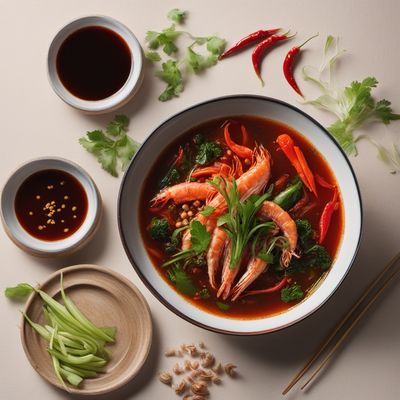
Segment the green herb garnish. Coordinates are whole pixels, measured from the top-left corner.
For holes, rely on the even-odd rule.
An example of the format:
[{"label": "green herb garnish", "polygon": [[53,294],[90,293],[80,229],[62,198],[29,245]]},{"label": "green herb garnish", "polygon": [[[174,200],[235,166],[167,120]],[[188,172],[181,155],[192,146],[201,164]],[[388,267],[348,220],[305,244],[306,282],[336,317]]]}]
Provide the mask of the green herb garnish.
[{"label": "green herb garnish", "polygon": [[304,296],[304,294],[299,284],[294,284],[290,286],[287,286],[281,290],[281,300],[286,303],[302,299]]},{"label": "green herb garnish", "polygon": [[[156,71],[156,76],[166,83],[167,87],[159,97],[159,101],[167,101],[175,97],[179,97],[184,87],[184,82],[187,78],[187,72],[191,72],[197,74],[214,65],[218,62],[218,56],[225,50],[226,41],[216,36],[197,37],[185,31],[176,30],[176,24],[182,24],[186,17],[186,12],[178,9],[173,9],[168,14],[168,18],[175,22],[171,26],[164,29],[160,32],[152,31],[148,31],[146,35],[146,41],[148,46],[151,51],[145,53],[146,58],[153,62],[158,62],[162,61],[161,70]],[[184,36],[191,41],[186,50],[185,58],[180,60],[172,56],[178,52],[177,38]],[[156,50],[161,48],[168,57],[164,60]],[[200,47],[205,46],[205,50],[200,53],[193,48]]]},{"label": "green herb garnish", "polygon": [[222,155],[222,150],[221,146],[214,142],[205,142],[207,141],[203,142],[199,145],[198,152],[195,159],[196,163],[197,163],[201,165],[208,164],[212,162],[217,158]]},{"label": "green herb garnish", "polygon": [[230,309],[230,305],[222,302],[216,301],[216,304],[218,308],[222,311],[228,311]]},{"label": "green herb garnish", "polygon": [[105,133],[101,130],[98,130],[87,132],[86,136],[79,139],[79,143],[88,151],[96,156],[98,161],[107,172],[116,177],[118,176],[117,167],[118,159],[122,170],[126,169],[129,163],[139,146],[139,143],[136,142],[127,135],[127,131],[129,123],[129,118],[124,115],[116,115],[113,121],[108,124]]},{"label": "green herb garnish", "polygon": [[[365,135],[355,136],[355,131],[370,122],[374,121],[389,124],[391,121],[400,119],[400,115],[393,112],[390,101],[384,99],[377,101],[371,96],[372,89],[376,88],[378,81],[373,77],[366,78],[361,81],[354,81],[348,86],[344,88],[336,88],[334,84],[333,72],[333,68],[337,61],[344,51],[338,49],[338,40],[332,36],[328,36],[326,42],[324,50],[322,63],[319,69],[308,67],[303,67],[303,76],[305,80],[315,84],[322,94],[319,98],[305,102],[313,105],[318,108],[334,114],[338,120],[328,127],[328,131],[332,134],[348,155],[356,155],[357,151],[356,142],[365,137]],[[317,70],[316,74],[310,71]]]},{"label": "green herb garnish", "polygon": [[203,209],[204,210],[200,212],[200,214],[206,217],[210,216],[215,210],[215,208],[211,206],[208,205]]},{"label": "green herb garnish", "polygon": [[25,300],[27,296],[31,294],[34,289],[32,286],[26,283],[21,283],[14,287],[10,287],[6,288],[4,292],[6,297],[16,301],[20,301]]},{"label": "green herb garnish", "polygon": [[190,278],[187,274],[179,265],[176,264],[170,268],[167,272],[169,278],[175,285],[178,290],[184,294],[190,296],[194,296],[196,292],[196,288],[194,284]]},{"label": "green herb garnish", "polygon": [[169,239],[169,236],[170,226],[167,220],[165,219],[159,219],[155,217],[151,220],[151,221],[149,229],[150,236],[155,240],[161,241],[165,241]]},{"label": "green herb garnish", "polygon": [[302,193],[303,185],[298,176],[293,181],[289,183],[285,189],[276,196],[272,201],[277,204],[285,210],[288,210],[295,205],[297,201],[301,198]]},{"label": "green herb garnish", "polygon": [[165,187],[170,186],[178,182],[181,176],[179,172],[175,167],[171,167],[170,169],[164,177],[160,182],[160,189],[164,188]]}]

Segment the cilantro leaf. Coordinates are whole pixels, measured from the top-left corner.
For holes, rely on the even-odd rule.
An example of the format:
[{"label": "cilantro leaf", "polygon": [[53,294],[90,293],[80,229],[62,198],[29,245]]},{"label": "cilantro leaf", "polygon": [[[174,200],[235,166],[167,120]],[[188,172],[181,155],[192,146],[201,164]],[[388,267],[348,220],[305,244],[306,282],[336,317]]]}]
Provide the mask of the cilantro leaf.
[{"label": "cilantro leaf", "polygon": [[26,283],[21,283],[14,287],[10,287],[6,288],[4,292],[6,297],[7,297],[13,300],[20,301],[25,299],[34,289],[32,286]]},{"label": "cilantro leaf", "polygon": [[167,17],[173,21],[179,24],[182,24],[184,21],[186,17],[186,12],[181,10],[177,8],[175,8],[168,12]]},{"label": "cilantro leaf", "polygon": [[294,284],[290,286],[287,286],[281,290],[281,300],[286,303],[293,301],[299,300],[303,298],[304,294],[299,284]]},{"label": "cilantro leaf", "polygon": [[129,123],[129,118],[124,115],[117,115],[107,126],[106,130],[107,134],[114,137],[115,139],[110,138],[101,130],[96,130],[87,132],[86,136],[80,138],[79,143],[89,152],[95,155],[98,161],[105,170],[115,177],[118,176],[117,166],[119,160],[121,164],[121,169],[125,170],[137,149],[139,144],[129,137],[126,133]]},{"label": "cilantro leaf", "polygon": [[342,88],[336,88],[333,84],[333,67],[338,59],[345,51],[338,49],[337,40],[332,36],[328,36],[326,42],[323,54],[322,68],[317,69],[320,74],[316,75],[310,73],[311,69],[307,67],[303,68],[303,77],[305,80],[315,84],[323,94],[317,98],[305,102],[318,108],[332,113],[337,117],[337,121],[327,128],[328,130],[348,155],[357,155],[356,141],[362,137],[355,137],[354,132],[366,124],[373,121],[389,124],[391,121],[400,119],[400,115],[393,112],[390,101],[384,99],[377,101],[372,97],[372,90],[376,88],[378,84],[377,78],[372,77],[368,77],[360,81],[353,81],[349,86]]},{"label": "cilantro leaf", "polygon": [[195,52],[191,47],[188,47],[185,60],[187,66],[190,71],[196,74],[198,74],[208,68],[214,65],[218,62],[218,56],[214,54],[210,54],[209,56],[205,56]]},{"label": "cilantro leaf", "polygon": [[222,311],[228,311],[230,309],[230,305],[219,301],[216,301],[216,304],[218,308]]},{"label": "cilantro leaf", "polygon": [[156,62],[161,61],[161,57],[158,52],[154,51],[146,51],[145,54],[144,53],[146,59],[152,62]]},{"label": "cilantro leaf", "polygon": [[192,250],[197,253],[200,253],[206,251],[211,239],[211,235],[203,224],[196,220],[192,220],[191,225],[190,223],[191,229],[191,234]]},{"label": "cilantro leaf", "polygon": [[207,50],[211,53],[218,56],[224,52],[226,44],[225,40],[216,36],[213,36],[207,39]]},{"label": "cilantro leaf", "polygon": [[116,115],[114,119],[107,125],[106,130],[107,133],[112,136],[118,136],[126,132],[129,124],[129,118],[125,115]]},{"label": "cilantro leaf", "polygon": [[200,144],[195,160],[198,164],[202,165],[207,164],[212,162],[217,158],[222,155],[222,150],[221,146],[214,142],[204,142]]},{"label": "cilantro leaf", "polygon": [[168,55],[170,55],[178,50],[174,42],[183,32],[175,30],[175,25],[170,26],[172,27],[165,28],[162,32],[148,31],[145,39],[148,43],[149,48],[153,50],[157,49],[161,46],[163,46],[163,51]]},{"label": "cilantro leaf", "polygon": [[174,97],[179,97],[179,95],[183,90],[183,81],[181,72],[178,65],[177,61],[169,60],[162,64],[162,70],[157,71],[156,74],[160,79],[167,83],[167,86],[163,93],[159,96],[159,100],[164,101],[170,100]]},{"label": "cilantro leaf", "polygon": [[160,46],[160,42],[159,39],[160,33],[159,32],[151,31],[147,31],[145,39],[147,43],[148,41],[148,44],[149,48],[154,50],[158,48]]},{"label": "cilantro leaf", "polygon": [[178,290],[184,294],[191,297],[195,295],[196,291],[196,287],[193,282],[187,274],[182,268],[177,265],[172,266],[167,272],[169,278],[175,285]]}]

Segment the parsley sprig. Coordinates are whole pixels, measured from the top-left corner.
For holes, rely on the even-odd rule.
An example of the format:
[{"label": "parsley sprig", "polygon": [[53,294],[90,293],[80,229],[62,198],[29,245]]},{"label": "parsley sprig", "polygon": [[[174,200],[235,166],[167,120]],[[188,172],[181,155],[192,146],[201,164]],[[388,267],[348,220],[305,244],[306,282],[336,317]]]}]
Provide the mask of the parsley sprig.
[{"label": "parsley sprig", "polygon": [[[199,74],[217,63],[219,55],[223,53],[226,45],[226,41],[218,36],[194,36],[188,32],[176,29],[176,24],[183,24],[186,18],[186,12],[178,9],[173,9],[168,14],[168,18],[172,20],[173,24],[160,32],[154,31],[148,31],[145,39],[148,45],[149,51],[145,52],[145,57],[150,61],[154,63],[162,62],[161,67],[154,74],[168,85],[159,97],[159,101],[167,101],[175,97],[179,97],[184,88],[184,83],[188,76],[188,73]],[[182,35],[192,42],[186,48],[185,56],[180,59],[174,56],[179,52],[177,41]],[[168,57],[165,60],[157,51],[160,47]]]},{"label": "parsley sprig", "polygon": [[129,123],[129,118],[124,115],[116,115],[114,119],[106,126],[106,132],[98,130],[87,132],[86,136],[80,138],[79,143],[89,152],[95,155],[103,168],[113,176],[118,177],[118,164],[120,164],[121,170],[125,170],[133,156],[139,147],[139,143],[136,142],[131,138],[127,134]]}]

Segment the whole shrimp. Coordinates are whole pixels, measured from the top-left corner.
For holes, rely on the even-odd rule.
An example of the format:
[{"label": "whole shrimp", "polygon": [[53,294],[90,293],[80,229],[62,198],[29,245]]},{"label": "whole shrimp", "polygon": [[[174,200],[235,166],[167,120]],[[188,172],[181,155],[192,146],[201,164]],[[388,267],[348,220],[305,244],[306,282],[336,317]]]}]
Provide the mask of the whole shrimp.
[{"label": "whole shrimp", "polygon": [[179,204],[184,203],[189,201],[200,200],[205,200],[211,196],[216,193],[216,189],[207,183],[193,182],[183,182],[169,187],[167,187],[164,189],[153,198],[150,203],[152,207],[161,207],[165,205],[169,200],[173,200],[175,203]]},{"label": "whole shrimp", "polygon": [[[296,248],[298,239],[296,224],[287,212],[278,205],[271,201],[265,201],[258,213],[259,217],[264,220],[271,219],[283,233],[289,244],[289,249],[283,249],[281,261],[284,267],[288,266]],[[266,262],[255,256],[253,256],[249,263],[246,271],[242,276],[232,291],[232,301],[235,301],[247,287],[259,277],[266,269],[268,265]]]}]

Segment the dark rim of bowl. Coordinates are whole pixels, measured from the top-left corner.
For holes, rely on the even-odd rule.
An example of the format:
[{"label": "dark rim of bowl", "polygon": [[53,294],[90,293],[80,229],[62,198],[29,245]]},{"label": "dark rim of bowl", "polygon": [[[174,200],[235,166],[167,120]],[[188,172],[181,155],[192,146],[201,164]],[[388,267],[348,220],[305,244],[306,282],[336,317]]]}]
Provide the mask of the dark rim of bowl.
[{"label": "dark rim of bowl", "polygon": [[[123,177],[121,183],[118,196],[118,210],[117,214],[119,234],[125,251],[129,260],[139,277],[152,294],[165,306],[171,311],[183,319],[197,326],[212,332],[220,333],[239,336],[261,335],[276,332],[297,324],[313,314],[323,306],[325,305],[338,289],[347,275],[357,255],[360,246],[363,223],[363,212],[361,196],[359,185],[356,176],[349,160],[342,148],[323,126],[313,118],[303,111],[288,103],[271,97],[247,94],[241,95],[231,95],[219,97],[198,103],[179,112],[173,115],[157,126],[149,136],[144,141],[132,160]],[[239,332],[220,329],[202,323],[187,316],[176,308],[160,295],[142,273],[130,251],[129,247],[125,239],[122,227],[121,209],[122,193],[125,185],[125,181],[135,163],[136,157],[146,145],[150,137],[158,133],[159,129],[167,123],[186,112],[201,106],[230,99],[254,99],[278,104],[288,108],[300,114],[309,120],[324,132],[325,134],[339,150],[348,166],[354,180],[358,196],[360,211],[360,229],[357,244],[354,253],[347,269],[340,281],[331,293],[312,311],[293,322],[275,329],[270,329],[261,331],[247,332]]]}]

